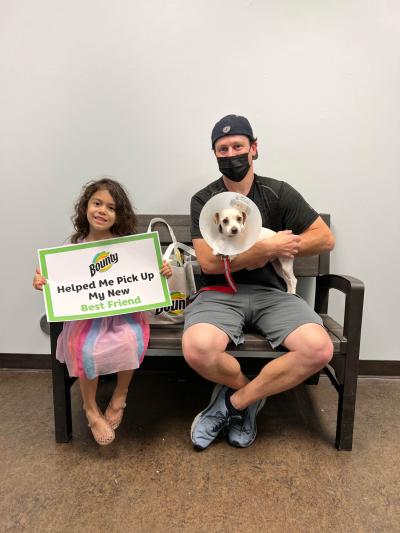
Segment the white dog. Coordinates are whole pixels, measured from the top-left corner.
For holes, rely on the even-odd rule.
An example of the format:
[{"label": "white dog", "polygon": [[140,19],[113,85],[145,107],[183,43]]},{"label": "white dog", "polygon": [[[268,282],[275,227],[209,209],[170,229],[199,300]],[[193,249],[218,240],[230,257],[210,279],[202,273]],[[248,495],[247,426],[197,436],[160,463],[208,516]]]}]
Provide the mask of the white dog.
[{"label": "white dog", "polygon": [[[219,236],[213,251],[217,256],[217,250],[219,246],[224,239],[230,239],[234,238],[242,233],[245,227],[247,216],[247,206],[240,203],[229,208],[226,208],[214,214],[214,221],[218,226]],[[279,276],[284,279],[289,293],[295,294],[296,290],[297,280],[293,272],[293,259],[281,257],[278,257],[272,261],[273,267]],[[275,231],[262,227],[258,241],[271,238],[277,233]],[[236,256],[230,256],[232,261]]]}]

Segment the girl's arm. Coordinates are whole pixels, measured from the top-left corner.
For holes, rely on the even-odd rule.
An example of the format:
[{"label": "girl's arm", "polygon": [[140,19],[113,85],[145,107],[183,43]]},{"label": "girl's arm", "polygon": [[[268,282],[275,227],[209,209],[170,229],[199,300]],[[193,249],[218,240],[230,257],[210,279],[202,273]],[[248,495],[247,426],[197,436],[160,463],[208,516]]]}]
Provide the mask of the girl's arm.
[{"label": "girl's arm", "polygon": [[37,267],[33,280],[33,287],[38,290],[43,290],[43,285],[46,284],[46,280],[41,274],[40,270]]},{"label": "girl's arm", "polygon": [[160,273],[166,277],[168,278],[172,276],[172,270],[170,266],[167,261],[164,260],[163,262],[163,266],[160,270]]}]

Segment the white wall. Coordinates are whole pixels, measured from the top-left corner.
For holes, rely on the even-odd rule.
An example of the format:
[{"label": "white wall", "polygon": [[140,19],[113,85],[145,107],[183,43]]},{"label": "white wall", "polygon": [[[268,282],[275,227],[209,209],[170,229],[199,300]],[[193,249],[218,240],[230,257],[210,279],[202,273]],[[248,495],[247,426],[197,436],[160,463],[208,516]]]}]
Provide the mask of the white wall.
[{"label": "white wall", "polygon": [[331,213],[338,246],[332,257],[332,271],[357,276],[367,283],[361,358],[400,360],[398,345],[392,339],[398,327],[399,220],[400,86],[400,6],[396,0],[336,0],[331,2],[286,0],[187,0],[107,1],[3,0],[0,4],[0,165],[3,233],[1,270],[2,304],[0,326],[0,353],[48,353],[48,340],[37,325],[44,308],[41,295],[30,288],[38,248],[59,244],[70,232],[69,216],[82,184],[92,175],[108,173],[119,177],[128,187],[140,212],[188,212],[190,195],[219,175],[208,141],[213,123],[227,113],[243,114],[249,118],[260,143],[260,157],[255,166],[259,174],[288,180],[317,210]]}]

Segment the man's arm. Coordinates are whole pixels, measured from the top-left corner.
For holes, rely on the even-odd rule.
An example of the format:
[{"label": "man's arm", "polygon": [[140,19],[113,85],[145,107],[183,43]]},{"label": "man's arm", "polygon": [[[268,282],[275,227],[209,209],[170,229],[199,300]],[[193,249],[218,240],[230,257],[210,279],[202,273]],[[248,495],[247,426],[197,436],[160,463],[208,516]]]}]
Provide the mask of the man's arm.
[{"label": "man's arm", "polygon": [[[231,271],[235,272],[246,268],[250,269],[261,268],[270,260],[278,256],[293,258],[297,253],[300,241],[300,237],[294,234],[290,231],[283,231],[278,233],[270,239],[259,241],[253,245],[250,249],[236,256],[231,263]],[[223,266],[219,255],[214,255],[211,248],[204,239],[193,239],[193,245],[195,249],[197,258],[203,271],[207,274],[220,274],[224,272]]]},{"label": "man's arm", "polygon": [[335,245],[335,239],[330,229],[326,224],[321,217],[318,217],[304,232],[300,234],[300,245],[298,253],[299,256],[307,256],[319,254],[325,251],[332,251]]},{"label": "man's arm", "polygon": [[257,268],[262,268],[268,261],[272,260],[276,257],[286,257],[293,258],[297,255],[302,256],[307,256],[319,254],[325,251],[331,251],[335,245],[335,239],[330,229],[320,216],[310,226],[299,235],[295,235],[288,231],[284,231],[278,232],[275,236],[270,239],[259,242],[248,251],[240,255],[244,255],[248,254],[246,266],[241,268],[247,268],[250,270]]},{"label": "man's arm", "polygon": [[[249,250],[238,255],[231,263],[231,271],[235,272],[246,268],[250,269],[262,268],[269,261],[277,257],[284,257],[293,258],[297,255],[313,255],[333,249],[335,242],[333,235],[328,227],[319,216],[301,235],[295,235],[289,230],[279,232],[272,238],[255,243]],[[214,255],[210,246],[206,243],[204,239],[193,239],[193,245],[195,249],[197,258],[203,271],[207,274],[219,274],[223,273],[223,268],[220,256]]]}]

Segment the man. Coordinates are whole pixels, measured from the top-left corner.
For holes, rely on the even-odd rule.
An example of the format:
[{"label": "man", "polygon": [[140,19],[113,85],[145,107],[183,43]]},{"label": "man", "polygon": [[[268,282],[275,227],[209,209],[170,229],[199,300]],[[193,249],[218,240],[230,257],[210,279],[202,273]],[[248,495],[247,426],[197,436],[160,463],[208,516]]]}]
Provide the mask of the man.
[{"label": "man", "polygon": [[[191,438],[195,448],[204,449],[211,444],[222,430],[226,430],[228,442],[233,446],[244,447],[251,445],[257,435],[256,416],[268,397],[294,387],[324,367],[332,358],[333,346],[319,316],[298,296],[287,293],[285,283],[276,273],[270,262],[275,257],[294,257],[298,255],[313,255],[334,248],[334,238],[329,228],[298,192],[284,182],[254,174],[253,160],[258,157],[257,144],[249,121],[243,116],[229,115],[217,122],[212,131],[212,145],[222,177],[208,185],[193,196],[191,203],[192,231],[193,243],[202,271],[205,286],[226,285],[221,257],[215,255],[202,237],[199,228],[199,215],[204,204],[215,194],[228,191],[240,193],[249,197],[259,207],[262,217],[262,225],[278,232],[273,238],[258,242],[247,251],[238,255],[230,265],[238,290],[233,294],[211,290],[200,292],[185,312],[185,331],[183,337],[183,352],[187,363],[202,376],[216,383],[209,406],[196,416],[191,427]],[[260,373],[251,381],[243,374],[237,360],[225,351],[228,343],[232,341],[237,345],[243,341],[242,329],[245,324],[261,332],[274,348],[282,344],[289,351],[263,367]]]}]

